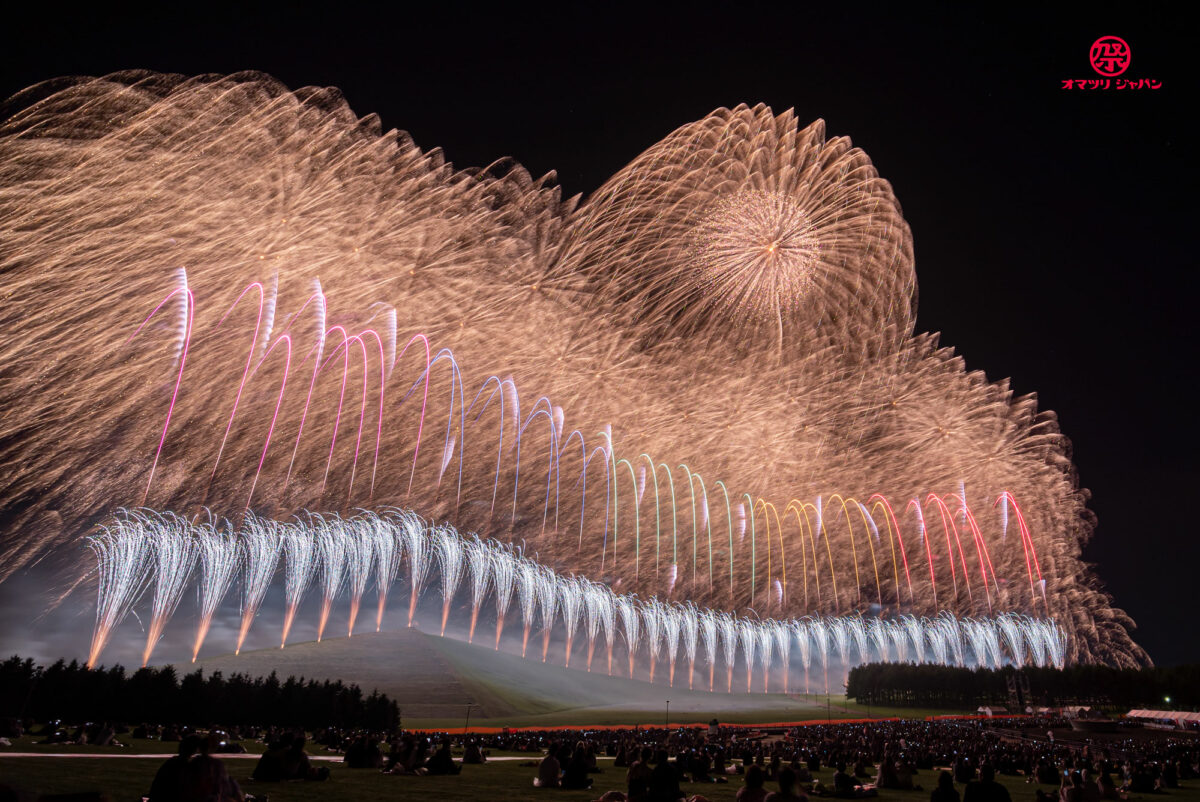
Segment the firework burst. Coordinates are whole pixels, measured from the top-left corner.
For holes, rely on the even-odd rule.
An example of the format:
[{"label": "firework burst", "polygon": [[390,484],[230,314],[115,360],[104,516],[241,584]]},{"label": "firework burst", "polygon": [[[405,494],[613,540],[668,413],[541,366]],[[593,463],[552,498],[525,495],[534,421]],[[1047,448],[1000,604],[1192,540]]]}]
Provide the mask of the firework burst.
[{"label": "firework burst", "polygon": [[[873,612],[931,620],[948,611],[989,664],[1016,633],[973,632],[966,621],[1009,614],[1057,622],[1068,635],[1062,643],[1028,646],[1037,653],[1137,666],[1148,658],[1129,637],[1132,623],[1106,596],[1079,557],[1094,526],[1054,415],[965,365],[933,336],[913,333],[916,293],[911,234],[889,185],[850,141],[763,106],[720,109],[655,144],[584,201],[562,199],[551,175],[538,179],[506,160],[483,170],[459,170],[371,117],[357,118],[336,90],[291,90],[262,74],[194,77],[130,72],[42,83],[8,100],[0,128],[0,270],[7,280],[0,312],[0,436],[7,469],[0,477],[0,511],[10,523],[0,543],[0,579],[50,552],[69,556],[97,513],[141,503],[188,518],[205,511],[273,534],[244,540],[241,646],[282,550],[289,622],[319,563],[324,609],[348,586],[355,618],[362,579],[376,564],[380,628],[392,577],[409,566],[409,623],[432,568],[453,558],[405,529],[336,565],[293,538],[294,525],[262,522],[392,504],[524,548],[546,566],[630,594],[780,620],[809,615],[812,654],[838,632],[815,622]],[[93,654],[142,590],[135,558],[113,577],[98,576],[106,603]],[[160,634],[187,573],[160,578],[150,628]],[[547,634],[556,620],[545,586],[525,596],[515,581],[527,633],[539,611]],[[920,656],[934,647],[888,629],[889,650]],[[497,643],[508,606],[497,588]],[[448,606],[463,571],[441,586]],[[201,552],[201,575],[224,576]]]}]

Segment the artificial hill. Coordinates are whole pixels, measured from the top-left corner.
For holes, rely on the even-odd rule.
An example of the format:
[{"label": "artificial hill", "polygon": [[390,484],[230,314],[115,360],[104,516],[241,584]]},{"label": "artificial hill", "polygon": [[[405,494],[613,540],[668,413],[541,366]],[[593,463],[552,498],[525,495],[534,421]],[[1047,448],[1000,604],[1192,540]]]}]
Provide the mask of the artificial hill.
[{"label": "artificial hill", "polygon": [[[270,674],[336,680],[359,685],[366,692],[376,689],[394,699],[401,708],[404,726],[462,726],[470,703],[472,723],[493,726],[526,726],[574,724],[642,724],[663,722],[669,699],[671,722],[699,722],[715,717],[728,722],[764,722],[825,718],[829,710],[825,698],[778,694],[712,693],[686,689],[686,664],[678,671],[676,688],[665,684],[666,665],[660,666],[656,683],[605,675],[603,655],[597,655],[592,672],[549,664],[449,638],[428,635],[415,628],[392,632],[357,634],[349,638],[334,638],[202,659],[193,664],[178,664],[179,671],[205,670],[261,676]],[[861,711],[847,709],[837,696],[831,710],[834,717],[858,717]],[[744,687],[744,673],[736,672],[734,688]]]}]

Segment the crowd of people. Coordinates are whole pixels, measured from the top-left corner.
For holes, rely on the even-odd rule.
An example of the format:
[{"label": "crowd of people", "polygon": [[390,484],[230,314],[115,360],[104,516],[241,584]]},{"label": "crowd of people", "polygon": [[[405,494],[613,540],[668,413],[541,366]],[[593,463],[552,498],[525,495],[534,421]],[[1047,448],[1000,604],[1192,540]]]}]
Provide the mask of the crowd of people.
[{"label": "crowd of people", "polygon": [[1200,776],[1200,739],[1130,730],[1102,741],[1086,742],[1052,737],[1065,721],[1043,718],[960,721],[875,721],[867,723],[800,726],[784,731],[762,732],[710,722],[709,727],[558,731],[509,731],[461,736],[404,731],[383,732],[330,728],[308,734],[284,728],[214,728],[202,733],[178,727],[142,725],[130,731],[99,723],[71,729],[55,724],[44,728],[42,743],[118,744],[117,735],[179,742],[178,753],[161,765],[148,795],[151,802],[200,799],[236,802],[253,799],[231,776],[217,754],[246,751],[241,741],[259,741],[265,748],[247,779],[256,791],[286,781],[322,781],[330,776],[327,760],[314,764],[307,749],[319,750],[326,759],[340,755],[344,768],[414,776],[458,775],[464,765],[483,764],[493,752],[509,753],[531,769],[527,780],[536,788],[593,789],[602,802],[704,802],[706,785],[736,783],[738,802],[782,802],[820,796],[854,799],[885,795],[891,790],[929,792],[931,802],[1010,802],[1010,782],[997,782],[998,774],[1032,785],[1029,802],[1098,802],[1169,791]]}]

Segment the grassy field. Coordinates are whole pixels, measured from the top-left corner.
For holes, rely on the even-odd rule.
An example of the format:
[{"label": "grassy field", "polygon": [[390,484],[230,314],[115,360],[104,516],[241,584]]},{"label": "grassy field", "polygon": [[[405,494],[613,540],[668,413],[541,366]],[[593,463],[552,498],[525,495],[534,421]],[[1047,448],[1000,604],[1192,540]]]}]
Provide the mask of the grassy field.
[{"label": "grassy field", "polygon": [[[458,777],[387,777],[374,770],[351,770],[332,763],[332,779],[324,783],[257,784],[242,782],[244,792],[269,795],[272,802],[304,802],[320,800],[354,802],[382,798],[393,800],[547,800],[592,800],[608,789],[624,789],[624,770],[601,763],[603,771],[596,775],[593,791],[538,790],[531,786],[536,770],[514,761],[466,767]],[[146,792],[161,760],[87,758],[0,758],[0,781],[31,793],[73,793],[95,791],[106,793],[115,802],[135,802]],[[713,802],[731,802],[741,786],[740,779],[732,776],[727,784],[683,784],[685,794],[701,794]],[[878,799],[893,802],[926,802],[936,775],[926,771],[916,777],[926,790],[910,792],[884,791]],[[1008,787],[1014,802],[1033,802],[1036,785],[1026,784],[1022,778],[1001,777],[1001,781]],[[1193,782],[1168,796],[1176,802],[1200,802],[1200,784]],[[251,773],[254,759],[227,760],[232,775],[240,782]],[[833,773],[826,769],[816,775],[828,786]],[[1155,795],[1156,800],[1169,795]]]}]

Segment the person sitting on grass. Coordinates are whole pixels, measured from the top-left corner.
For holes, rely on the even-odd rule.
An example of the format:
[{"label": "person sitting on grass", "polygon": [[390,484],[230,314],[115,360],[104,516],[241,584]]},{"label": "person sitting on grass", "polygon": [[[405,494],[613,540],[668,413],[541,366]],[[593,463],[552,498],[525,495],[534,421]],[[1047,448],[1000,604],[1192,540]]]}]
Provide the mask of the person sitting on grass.
[{"label": "person sitting on grass", "polygon": [[644,746],[633,760],[626,777],[628,802],[647,802],[650,797],[650,782],[652,774],[651,762],[652,750],[650,746]]},{"label": "person sitting on grass", "polygon": [[765,802],[807,802],[807,795],[796,791],[797,779],[797,774],[791,767],[785,767],[780,770],[778,778],[779,790],[769,793],[765,798]]},{"label": "person sitting on grass", "polygon": [[450,738],[446,737],[441,740],[439,748],[429,761],[426,768],[429,775],[456,775],[461,772],[461,768],[452,758]]},{"label": "person sitting on grass", "polygon": [[293,736],[290,746],[283,755],[283,779],[288,780],[296,779],[314,781],[322,781],[328,779],[329,771],[327,767],[313,768],[309,757],[305,751],[306,737],[303,733],[298,733]]},{"label": "person sitting on grass", "polygon": [[305,734],[295,734],[291,740],[291,744],[284,755],[284,779],[305,779],[311,766],[310,758],[305,751],[306,738]]},{"label": "person sitting on grass", "polygon": [[844,762],[838,762],[836,765],[836,770],[833,776],[833,792],[835,796],[842,797],[855,797],[855,783],[853,777],[846,772],[846,766]]},{"label": "person sitting on grass", "polygon": [[1083,779],[1079,771],[1069,773],[1064,773],[1059,795],[1060,802],[1084,802]]},{"label": "person sitting on grass", "polygon": [[173,802],[181,798],[185,772],[189,760],[199,749],[199,736],[188,736],[179,742],[178,753],[167,760],[158,770],[152,782],[148,798],[152,802]]},{"label": "person sitting on grass", "polygon": [[182,794],[177,798],[185,802],[244,802],[244,797],[237,783],[230,776],[222,761],[210,754],[218,744],[216,733],[210,733],[207,737],[198,739],[198,753],[188,761],[184,774]]},{"label": "person sitting on grass", "polygon": [[267,748],[260,758],[252,774],[254,780],[260,782],[278,782],[284,780],[284,759],[293,737],[291,733],[285,733],[278,739],[268,744]]},{"label": "person sitting on grass", "polygon": [[463,764],[482,764],[486,762],[486,758],[475,739],[471,739],[464,747],[464,751]]},{"label": "person sitting on grass", "polygon": [[894,758],[891,752],[885,752],[879,767],[876,782],[878,788],[885,789],[896,789],[900,788],[900,780],[897,772]]},{"label": "person sitting on grass", "polygon": [[765,802],[767,795],[764,786],[766,775],[764,769],[760,766],[756,764],[747,767],[745,774],[744,785],[738,792],[736,796],[737,802]]},{"label": "person sitting on grass", "polygon": [[589,764],[583,742],[578,742],[562,776],[561,787],[567,789],[590,789],[593,781],[588,776]]},{"label": "person sitting on grass", "polygon": [[1011,797],[1006,787],[994,781],[995,771],[993,766],[989,763],[984,763],[979,770],[980,780],[973,780],[968,783],[963,794],[963,802],[1011,802]]},{"label": "person sitting on grass", "polygon": [[349,768],[381,768],[383,764],[383,757],[375,740],[364,735],[355,739],[345,751],[344,761]]},{"label": "person sitting on grass", "polygon": [[916,771],[908,759],[906,755],[902,754],[896,769],[898,781],[898,788],[901,790],[923,790],[920,785],[915,784],[913,779]]},{"label": "person sitting on grass", "polygon": [[931,797],[930,802],[960,802],[960,797],[959,792],[955,789],[953,776],[949,771],[943,770],[939,776],[937,786],[931,793]]},{"label": "person sitting on grass", "polygon": [[557,748],[557,744],[551,743],[544,758],[539,765],[538,775],[534,782],[535,787],[544,788],[556,788],[560,787],[561,766],[555,755]]},{"label": "person sitting on grass", "polygon": [[1098,781],[1101,797],[1104,800],[1115,800],[1120,798],[1120,794],[1111,774],[1104,770],[1100,775]]},{"label": "person sitting on grass", "polygon": [[668,760],[668,752],[664,749],[659,749],[655,756],[655,766],[651,773],[649,784],[649,802],[673,802],[686,798],[680,787],[678,777],[674,768]]},{"label": "person sitting on grass", "polygon": [[689,762],[688,767],[692,777],[692,782],[703,783],[712,783],[716,781],[710,774],[712,763],[711,759],[706,749],[701,749],[697,750],[693,750],[689,758]]}]

